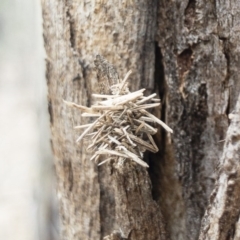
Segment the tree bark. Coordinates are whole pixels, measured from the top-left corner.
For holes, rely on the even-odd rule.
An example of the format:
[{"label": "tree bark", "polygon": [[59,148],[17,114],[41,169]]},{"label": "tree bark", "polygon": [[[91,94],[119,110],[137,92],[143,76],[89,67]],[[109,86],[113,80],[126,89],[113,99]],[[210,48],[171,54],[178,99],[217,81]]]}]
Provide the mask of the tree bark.
[{"label": "tree bark", "polygon": [[239,224],[238,222],[240,211],[240,140],[240,95],[239,96],[235,111],[229,115],[230,120],[231,118],[231,123],[228,129],[226,139],[225,141],[223,154],[219,164],[219,171],[214,190],[211,195],[210,200],[210,204],[206,211],[202,221],[202,225],[200,237],[199,239],[203,240],[208,239],[214,240],[215,239],[239,239]]},{"label": "tree bark", "polygon": [[[82,1],[70,1],[42,0],[44,35],[46,53],[49,111],[51,119],[52,141],[57,176],[63,239],[101,239],[108,235],[107,239],[119,239],[123,238],[131,240],[151,239],[198,239],[223,239],[231,233],[235,240],[239,234],[239,205],[233,214],[234,207],[230,209],[227,216],[232,216],[218,237],[212,238],[211,232],[206,233],[207,226],[215,219],[214,197],[208,202],[216,181],[214,193],[218,190],[221,173],[217,174],[216,167],[221,166],[228,147],[223,151],[223,144],[229,124],[228,115],[235,108],[240,88],[238,77],[238,70],[240,66],[239,49],[240,2],[236,1],[163,1],[118,1],[114,0]],[[146,88],[148,93],[157,92],[162,100],[161,108],[153,113],[173,128],[173,136],[160,129],[155,138],[160,150],[158,154],[146,154],[145,159],[150,167],[148,171],[140,166],[134,166],[127,162],[122,169],[110,164],[99,167],[89,160],[91,156],[87,151],[84,143],[77,144],[76,140],[79,134],[73,127],[88,122],[80,116],[79,112],[64,105],[62,99],[83,105],[90,106],[92,102],[91,94],[97,92],[93,60],[98,52],[116,67],[121,78],[131,69],[131,90]],[[234,201],[237,187],[239,182],[232,188]],[[234,177],[235,182],[240,181]]]},{"label": "tree bark", "polygon": [[[208,203],[209,196],[214,186],[216,175],[216,167],[222,154],[223,143],[229,123],[227,116],[234,108],[239,94],[240,84],[237,73],[240,65],[239,58],[239,38],[238,27],[240,16],[238,11],[240,2],[236,1],[227,2],[221,1],[160,1],[158,15],[158,40],[164,67],[164,74],[167,88],[166,95],[166,119],[174,131],[171,142],[165,149],[162,162],[163,170],[158,186],[159,198],[164,210],[164,214],[172,239],[197,239],[199,235],[201,220]],[[174,182],[173,187],[169,188],[169,178]]]}]

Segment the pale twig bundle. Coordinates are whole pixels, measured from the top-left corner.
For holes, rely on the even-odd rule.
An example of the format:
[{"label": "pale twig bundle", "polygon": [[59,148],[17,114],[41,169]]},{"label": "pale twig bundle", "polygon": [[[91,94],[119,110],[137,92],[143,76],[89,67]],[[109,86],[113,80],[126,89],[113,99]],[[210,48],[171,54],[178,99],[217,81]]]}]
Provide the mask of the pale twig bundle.
[{"label": "pale twig bundle", "polygon": [[[105,160],[98,164],[98,166],[111,160],[116,160],[122,162],[128,159],[132,160],[144,167],[148,167],[148,164],[142,160],[143,154],[146,150],[156,153],[158,149],[152,137],[158,130],[150,125],[152,123],[157,123],[163,127],[167,131],[171,133],[174,132],[165,123],[150,113],[145,110],[147,109],[157,107],[160,105],[160,99],[155,98],[156,94],[155,93],[147,97],[143,95],[145,88],[131,93],[127,87],[128,83],[127,81],[132,71],[129,71],[123,80],[118,79],[113,85],[109,85],[109,89],[104,89],[105,93],[109,91],[112,94],[91,94],[95,98],[100,100],[89,108],[69,102],[64,101],[69,105],[73,106],[83,111],[82,116],[85,117],[96,117],[97,119],[92,123],[75,127],[76,128],[85,129],[76,142],[80,141],[84,138],[88,138],[91,143],[87,148],[92,150],[94,154],[91,159],[97,161],[100,156],[105,156]],[[114,70],[113,66],[108,63],[105,59],[98,55],[97,59],[103,62],[105,67],[112,66],[108,69]],[[105,87],[110,81],[105,80]],[[143,140],[143,137],[147,138],[147,141]],[[106,79],[110,76],[105,74]],[[101,73],[103,72],[101,67]]]}]

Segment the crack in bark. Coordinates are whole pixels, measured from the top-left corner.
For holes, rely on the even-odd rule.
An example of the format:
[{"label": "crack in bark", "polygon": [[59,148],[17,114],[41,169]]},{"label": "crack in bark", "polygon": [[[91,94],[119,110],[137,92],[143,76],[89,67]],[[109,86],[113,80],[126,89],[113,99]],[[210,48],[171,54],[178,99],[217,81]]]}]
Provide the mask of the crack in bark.
[{"label": "crack in bark", "polygon": [[227,38],[219,38],[223,43],[223,53],[225,57],[227,65],[227,73],[225,78],[223,82],[222,83],[222,88],[224,92],[227,87],[229,91],[228,99],[228,103],[226,108],[225,113],[227,116],[230,112],[230,104],[231,100],[230,98],[231,86],[229,86],[230,72],[230,64],[229,47],[229,43]]},{"label": "crack in bark", "polygon": [[69,173],[68,177],[69,185],[69,191],[72,192],[74,182],[73,173],[72,165],[71,161],[68,162],[68,166],[69,170],[68,168]]},{"label": "crack in bark", "polygon": [[[154,137],[154,139],[159,149],[159,152],[155,154],[149,153],[148,152],[148,156],[144,157],[149,159],[149,174],[151,179],[152,185],[152,195],[154,200],[158,201],[160,197],[160,189],[159,189],[161,178],[160,176],[161,172],[161,162],[158,160],[162,159],[165,151],[165,145],[166,133],[162,128],[158,128],[158,132],[157,133]],[[161,101],[160,118],[163,122],[165,122],[166,100],[165,102],[166,94],[166,86],[164,76],[164,72],[163,57],[161,52],[161,48],[159,47],[157,41],[155,44],[155,77],[154,75],[155,82],[155,86],[158,90]]]},{"label": "crack in bark", "polygon": [[69,31],[70,37],[69,39],[71,48],[74,49],[75,49],[75,30],[74,21],[70,13],[70,9],[69,11],[70,6],[67,5],[66,10],[67,22],[68,20],[69,26]]},{"label": "crack in bark", "polygon": [[177,58],[178,68],[178,72],[180,83],[179,91],[184,99],[188,96],[185,93],[184,89],[185,85],[185,80],[190,70],[193,60],[193,52],[191,48],[190,47],[184,50],[179,54]]},{"label": "crack in bark", "polygon": [[66,176],[64,180],[65,182],[64,184],[66,189],[70,192],[72,191],[73,187],[73,181],[74,181],[73,177],[73,173],[72,164],[70,160],[64,159],[63,162],[63,166],[65,170],[64,170],[66,174]]},{"label": "crack in bark", "polygon": [[53,112],[52,105],[52,101],[49,97],[48,100],[48,111],[50,120],[50,124],[53,125]]},{"label": "crack in bark", "polygon": [[184,13],[185,17],[184,22],[185,26],[189,29],[192,29],[193,26],[195,21],[195,10],[196,0],[189,0],[189,1]]},{"label": "crack in bark", "polygon": [[[167,226],[166,234],[166,238],[170,239],[169,233],[172,223],[168,221],[172,214],[169,215],[169,209],[167,206],[167,202],[172,200],[175,196],[172,192],[176,188],[176,183],[172,177],[173,173],[171,168],[174,161],[169,155],[171,153],[170,146],[169,146],[166,132],[159,128],[156,135],[154,135],[154,139],[160,151],[154,154],[150,153],[148,154],[149,164],[149,173],[152,185],[152,198],[160,207],[162,211],[163,218]],[[165,79],[165,72],[163,60],[163,56],[162,51],[157,42],[155,44],[155,64],[154,87],[159,94],[161,101],[161,107],[159,111],[153,113],[160,119],[165,122],[167,105],[166,106],[167,91]],[[172,185],[172,189],[169,189],[169,182],[173,183]],[[173,208],[176,206],[172,206]]]},{"label": "crack in bark", "polygon": [[[87,101],[86,106],[89,107],[91,106],[91,93],[90,95],[91,89],[88,81],[86,81],[87,77],[86,78],[87,74],[88,64],[87,65],[83,59],[82,61],[79,57],[78,61],[79,65],[80,65],[83,79],[84,87],[85,90],[86,88]],[[90,87],[90,91],[89,89]]]}]

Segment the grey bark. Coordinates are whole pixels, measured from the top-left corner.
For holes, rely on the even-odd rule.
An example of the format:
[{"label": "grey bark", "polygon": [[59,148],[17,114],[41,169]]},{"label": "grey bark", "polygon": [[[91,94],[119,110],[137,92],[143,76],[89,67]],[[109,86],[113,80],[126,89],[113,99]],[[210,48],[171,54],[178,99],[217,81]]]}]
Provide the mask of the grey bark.
[{"label": "grey bark", "polygon": [[209,206],[206,211],[202,221],[202,225],[200,237],[199,239],[203,240],[208,239],[214,240],[215,239],[239,239],[239,224],[238,220],[240,212],[240,141],[240,95],[237,102],[235,111],[229,115],[231,122],[227,132],[223,153],[219,163],[218,176],[216,181],[214,190],[211,195],[210,200]]},{"label": "grey bark", "polygon": [[[239,38],[238,29],[240,17],[238,1],[180,1],[161,1],[159,5],[158,20],[158,41],[163,56],[164,74],[167,87],[166,106],[166,117],[170,125],[175,130],[171,142],[167,148],[164,156],[165,168],[159,186],[159,192],[163,195],[160,199],[164,206],[164,214],[170,232],[173,239],[197,239],[200,228],[201,220],[208,203],[209,196],[214,186],[216,175],[216,167],[222,154],[223,142],[218,141],[225,139],[226,131],[229,123],[226,115],[234,109],[240,88],[240,82],[238,78],[239,60]],[[170,189],[168,181],[169,177],[175,182],[174,187]],[[174,159],[169,161],[168,153]],[[176,211],[172,211],[173,205]]]},{"label": "grey bark", "polygon": [[[213,200],[208,203],[217,175],[216,169],[223,153],[223,142],[218,141],[225,139],[229,123],[227,115],[234,109],[240,91],[240,83],[238,79],[239,59],[239,24],[240,18],[238,1],[156,1],[68,1],[42,0],[45,48],[47,53],[47,78],[49,93],[49,110],[51,118],[52,139],[58,183],[63,239],[101,239],[107,235],[111,239],[123,237],[129,239],[199,239],[201,223],[205,210],[211,208]],[[91,95],[96,89],[96,76],[93,63],[94,57],[98,52],[116,66],[121,78],[130,69],[134,71],[131,77],[131,89],[147,88],[148,92],[158,92],[162,100],[162,106],[155,114],[173,128],[175,134],[169,135],[160,129],[155,139],[158,143],[160,150],[158,154],[147,154],[146,159],[150,166],[149,171],[140,167],[133,167],[129,163],[123,172],[111,165],[104,165],[98,168],[89,160],[90,154],[85,150],[86,145],[74,143],[79,133],[72,127],[88,122],[81,118],[79,112],[64,105],[62,99],[88,106],[92,103]],[[239,221],[236,216],[224,231],[239,235]],[[208,211],[203,219],[208,219]],[[204,223],[201,231],[205,231]]]}]

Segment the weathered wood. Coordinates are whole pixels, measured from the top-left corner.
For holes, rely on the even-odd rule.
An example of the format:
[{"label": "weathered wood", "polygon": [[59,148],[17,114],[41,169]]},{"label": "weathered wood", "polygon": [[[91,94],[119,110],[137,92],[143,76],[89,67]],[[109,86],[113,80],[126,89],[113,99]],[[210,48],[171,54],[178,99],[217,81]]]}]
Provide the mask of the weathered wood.
[{"label": "weathered wood", "polygon": [[[77,133],[72,127],[89,123],[79,115],[79,111],[68,108],[61,99],[89,107],[92,101],[91,94],[97,92],[97,77],[94,71],[94,56],[99,53],[118,68],[118,74],[122,79],[130,68],[133,72],[131,76],[131,91],[144,87],[150,92],[154,89],[154,75],[155,49],[154,40],[156,29],[156,19],[157,1],[68,1],[42,0],[44,24],[44,37],[47,56],[47,77],[49,92],[49,107],[51,119],[52,138],[56,169],[58,178],[58,193],[61,207],[60,211],[62,222],[62,239],[100,239],[116,230],[123,230],[123,235],[133,239],[165,239],[165,233],[160,209],[152,199],[150,180],[146,169],[136,168],[126,165],[121,172],[116,168],[106,165],[97,167],[94,162],[90,162],[90,154],[86,152],[84,143],[76,145]],[[124,183],[129,183],[126,190]],[[128,193],[128,189],[133,192]]]},{"label": "weathered wood", "polygon": [[216,167],[222,154],[223,142],[218,141],[225,139],[228,123],[227,114],[233,110],[240,90],[239,71],[240,63],[239,32],[239,25],[240,17],[239,13],[240,1],[166,1],[159,1],[158,26],[159,60],[162,60],[166,88],[163,92],[166,96],[166,118],[169,125],[173,130],[175,134],[165,140],[169,143],[160,150],[165,152],[161,157],[161,165],[155,167],[162,170],[159,179],[159,184],[154,184],[155,195],[164,209],[163,213],[172,239],[197,239],[199,235],[201,220],[207,206],[210,194],[213,189],[216,176]]},{"label": "weathered wood", "polygon": [[[44,22],[44,36],[47,55],[47,74],[49,93],[49,111],[51,116],[52,138],[58,181],[58,187],[61,209],[63,239],[101,239],[107,235],[111,239],[124,237],[130,239],[197,239],[200,234],[201,221],[208,204],[209,197],[214,187],[217,174],[216,168],[222,155],[224,140],[229,125],[228,116],[236,104],[240,89],[239,73],[240,65],[239,29],[240,17],[240,2],[236,0],[230,1],[199,1],[193,0],[185,1],[134,1],[98,0],[70,1],[42,0]],[[150,167],[148,172],[140,166],[133,169],[131,165],[122,168],[109,164],[98,167],[90,161],[91,156],[85,149],[87,145],[74,143],[79,133],[72,127],[89,123],[79,115],[79,111],[68,108],[61,99],[90,107],[92,102],[91,93],[97,93],[97,77],[93,70],[94,66],[93,60],[96,54],[101,54],[118,69],[118,73],[121,78],[131,69],[131,90],[146,88],[149,93],[158,91],[162,102],[161,108],[154,111],[154,115],[173,128],[174,136],[160,130],[155,139],[160,150],[157,154],[146,154],[147,161]],[[235,240],[239,235],[239,221],[235,217],[229,231],[235,223]],[[166,223],[168,236],[164,231],[163,217]],[[224,231],[228,231],[229,221]],[[211,201],[208,210],[213,207]]]},{"label": "weathered wood", "polygon": [[212,194],[211,194],[209,207],[207,209],[203,218],[201,232],[199,240],[216,240],[235,239],[239,239],[239,230],[237,226],[237,222],[239,217],[240,211],[240,97],[239,97],[235,111],[231,114],[229,116],[231,123],[228,129],[224,146],[222,158],[221,159],[219,165],[218,175],[215,188]]}]

